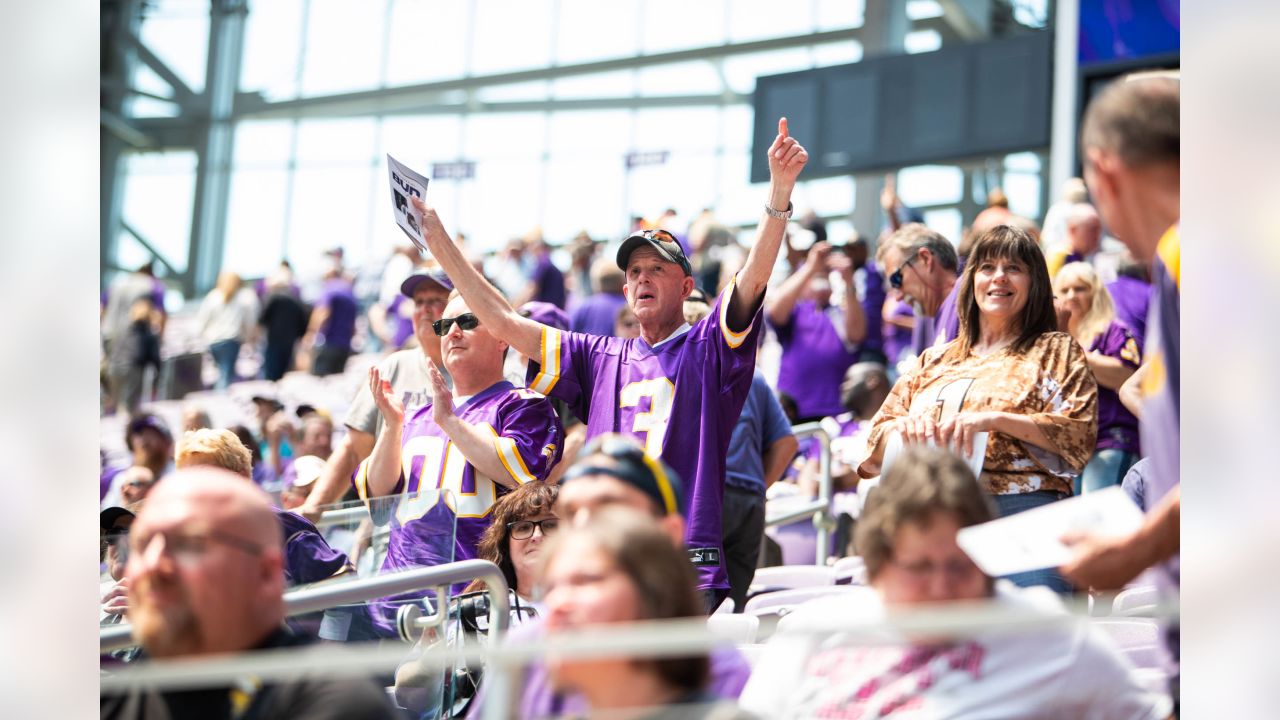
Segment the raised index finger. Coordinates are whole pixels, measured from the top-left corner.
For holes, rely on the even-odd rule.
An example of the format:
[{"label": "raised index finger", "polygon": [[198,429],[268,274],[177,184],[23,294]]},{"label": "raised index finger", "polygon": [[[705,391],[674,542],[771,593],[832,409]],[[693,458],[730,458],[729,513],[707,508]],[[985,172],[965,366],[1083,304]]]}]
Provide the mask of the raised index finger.
[{"label": "raised index finger", "polygon": [[784,138],[789,137],[788,124],[787,118],[783,117],[779,119],[778,128],[778,133]]}]

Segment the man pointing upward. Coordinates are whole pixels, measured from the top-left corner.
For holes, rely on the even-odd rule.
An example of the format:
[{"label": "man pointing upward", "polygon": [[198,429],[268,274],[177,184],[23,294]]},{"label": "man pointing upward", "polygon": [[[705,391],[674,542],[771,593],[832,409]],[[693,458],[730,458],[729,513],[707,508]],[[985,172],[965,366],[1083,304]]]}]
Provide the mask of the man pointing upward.
[{"label": "man pointing upward", "polygon": [[721,554],[721,510],[728,443],[751,384],[760,327],[760,313],[764,292],[792,209],[790,199],[797,178],[808,159],[807,151],[789,134],[785,117],[768,152],[770,186],[756,235],[745,265],[717,298],[709,315],[692,327],[683,321],[683,302],[695,286],[690,265],[675,237],[662,228],[633,234],[621,243],[616,262],[625,273],[624,297],[640,324],[641,337],[628,340],[561,331],[522,317],[469,263],[447,234],[435,210],[415,198],[413,202],[422,213],[425,241],[476,316],[511,346],[532,359],[528,370],[529,389],[563,400],[587,423],[588,440],[606,431],[635,436],[649,456],[662,459],[679,474],[688,489],[686,541],[709,611],[727,594],[727,577]]}]

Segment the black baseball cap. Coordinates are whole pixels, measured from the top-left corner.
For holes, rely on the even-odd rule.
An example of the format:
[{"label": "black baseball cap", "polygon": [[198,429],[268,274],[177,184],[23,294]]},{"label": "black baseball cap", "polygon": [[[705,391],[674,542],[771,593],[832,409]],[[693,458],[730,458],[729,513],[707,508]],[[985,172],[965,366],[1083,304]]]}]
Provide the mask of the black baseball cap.
[{"label": "black baseball cap", "polygon": [[[587,475],[603,475],[623,481],[649,496],[664,515],[685,514],[685,502],[682,483],[677,473],[660,460],[649,458],[638,444],[628,438],[615,434],[605,434],[588,443],[578,454],[578,462],[566,472],[560,481],[561,486]],[[597,455],[604,455],[613,460],[616,464],[602,465],[583,461]]]},{"label": "black baseball cap", "polygon": [[621,245],[617,254],[617,266],[625,271],[631,254],[639,247],[647,245],[654,248],[662,259],[679,265],[686,276],[692,276],[691,265],[680,244],[672,234],[665,230],[644,230],[631,235]]}]

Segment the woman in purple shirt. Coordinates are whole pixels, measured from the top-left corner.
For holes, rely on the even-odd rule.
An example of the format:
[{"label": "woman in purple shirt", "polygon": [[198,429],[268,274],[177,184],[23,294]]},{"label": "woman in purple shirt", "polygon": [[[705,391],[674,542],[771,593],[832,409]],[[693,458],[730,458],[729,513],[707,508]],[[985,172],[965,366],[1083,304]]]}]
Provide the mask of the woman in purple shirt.
[{"label": "woman in purple shirt", "polygon": [[1087,492],[1119,484],[1130,467],[1140,458],[1138,419],[1121,404],[1116,390],[1135,372],[1141,362],[1140,348],[1130,329],[1117,319],[1112,297],[1089,263],[1073,262],[1063,266],[1055,278],[1054,291],[1071,311],[1068,331],[1086,351],[1086,358],[1098,384],[1098,416],[1097,449],[1076,482],[1076,493]]}]

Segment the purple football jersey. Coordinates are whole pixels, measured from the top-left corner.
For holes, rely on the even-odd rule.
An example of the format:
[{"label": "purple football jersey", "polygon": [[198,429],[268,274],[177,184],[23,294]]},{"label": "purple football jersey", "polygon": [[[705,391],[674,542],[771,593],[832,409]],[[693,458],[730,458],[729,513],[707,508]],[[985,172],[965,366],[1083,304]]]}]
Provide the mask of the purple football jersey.
[{"label": "purple football jersey", "polygon": [[721,510],[725,480],[726,455],[731,436],[750,388],[761,325],[759,305],[748,328],[736,332],[728,326],[728,303],[736,284],[731,282],[714,302],[710,314],[686,331],[652,347],[639,338],[626,340],[566,332],[544,327],[540,363],[529,363],[529,389],[564,400],[579,418],[586,418],[588,439],[609,431],[633,436],[643,443],[647,454],[665,461],[683,481],[687,503],[686,542],[700,578],[699,589],[728,588],[727,575],[722,563]]},{"label": "purple football jersey", "polygon": [[[885,322],[883,326],[884,351],[891,367],[901,358],[904,351],[912,347],[912,330]],[[904,301],[900,301],[896,303],[893,315],[900,317],[912,317],[914,312],[911,304]],[[874,322],[882,318],[882,308],[873,313],[867,313],[868,323]]]},{"label": "purple football jersey", "polygon": [[284,573],[287,587],[317,582],[352,569],[347,556],[343,553],[331,547],[311,522],[300,515],[278,508],[272,508],[282,528],[285,541],[285,560]]},{"label": "purple football jersey", "polygon": [[330,315],[318,330],[316,345],[350,349],[355,330],[355,324],[358,313],[358,306],[351,283],[342,278],[334,278],[325,281],[321,294],[316,303],[316,307],[328,308]]},{"label": "purple football jersey", "polygon": [[[1123,406],[1116,391],[1098,384],[1098,449],[1117,449],[1136,454],[1140,454],[1137,418]],[[1091,343],[1088,350],[1121,360],[1126,366],[1135,369],[1141,364],[1141,354],[1136,340],[1129,330],[1119,321],[1113,321],[1104,332],[1100,333]]]},{"label": "purple football jersey", "polygon": [[882,310],[886,296],[883,277],[874,261],[869,261],[863,265],[864,275],[864,287],[860,301],[866,320],[866,333],[859,345],[859,351],[882,352],[885,344],[883,334]]},{"label": "purple football jersey", "polygon": [[570,329],[575,332],[605,336],[614,336],[616,315],[626,303],[624,296],[607,293],[597,293],[583,299],[571,313]]},{"label": "purple football jersey", "polygon": [[811,300],[803,300],[796,303],[786,324],[774,326],[782,351],[777,387],[780,392],[785,392],[795,400],[799,418],[825,417],[838,414],[844,410],[840,402],[839,389],[846,370],[857,360],[856,349],[851,350],[840,337],[835,324],[844,322],[842,310],[834,307],[820,308]]},{"label": "purple football jersey", "polygon": [[[402,469],[392,495],[404,492],[406,496],[381,501],[368,495],[367,460],[360,467],[354,484],[378,525],[390,523],[388,550],[380,572],[387,573],[418,567],[431,566],[478,557],[477,544],[490,522],[490,512],[495,501],[510,490],[505,486],[477,472],[443,430],[433,421],[430,402],[416,409],[407,408],[402,439]],[[502,381],[473,396],[455,409],[459,419],[492,432],[495,450],[512,479],[519,484],[543,480],[562,455],[564,431],[551,403],[545,398]],[[394,633],[395,613],[403,600],[424,597],[425,591],[374,602],[375,624]],[[451,491],[437,501],[437,490]]]}]

